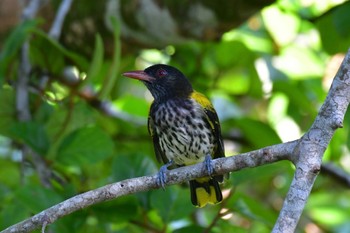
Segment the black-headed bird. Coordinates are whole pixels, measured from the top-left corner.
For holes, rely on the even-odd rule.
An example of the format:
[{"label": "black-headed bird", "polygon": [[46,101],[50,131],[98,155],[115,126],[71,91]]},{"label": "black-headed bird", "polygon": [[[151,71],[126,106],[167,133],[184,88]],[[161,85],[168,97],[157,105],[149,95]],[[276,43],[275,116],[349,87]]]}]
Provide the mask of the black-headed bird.
[{"label": "black-headed bird", "polygon": [[[143,71],[132,71],[124,73],[124,76],[140,80],[144,83],[153,96],[154,100],[150,108],[148,120],[148,126],[149,132],[153,139],[154,148],[157,159],[165,164],[160,170],[158,176],[158,183],[163,186],[166,178],[164,175],[165,170],[171,165],[179,167],[203,162],[210,175],[213,171],[211,164],[211,160],[217,158],[224,157],[224,148],[218,116],[211,102],[202,94],[194,90],[188,80],[182,72],[171,66],[161,64],[157,64],[149,67]],[[198,207],[204,207],[207,203],[216,204],[222,201],[222,193],[218,182],[223,182],[223,175],[200,178],[190,181],[191,198],[192,204]]]}]

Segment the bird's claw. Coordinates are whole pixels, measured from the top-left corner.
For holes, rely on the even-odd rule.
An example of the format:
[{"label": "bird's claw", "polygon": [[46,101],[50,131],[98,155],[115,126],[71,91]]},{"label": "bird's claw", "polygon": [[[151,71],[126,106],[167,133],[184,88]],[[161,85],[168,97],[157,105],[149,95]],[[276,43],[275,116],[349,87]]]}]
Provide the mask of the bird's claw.
[{"label": "bird's claw", "polygon": [[170,161],[164,165],[162,166],[161,167],[157,175],[157,179],[156,182],[158,186],[163,188],[164,190],[165,188],[165,184],[167,179],[166,174],[167,170],[168,172],[168,167],[172,165],[173,163],[172,159],[171,161]]},{"label": "bird's claw", "polygon": [[211,155],[207,154],[209,155],[206,155],[204,163],[206,171],[207,171],[209,176],[211,176],[213,174],[214,170],[212,163],[212,159]]}]

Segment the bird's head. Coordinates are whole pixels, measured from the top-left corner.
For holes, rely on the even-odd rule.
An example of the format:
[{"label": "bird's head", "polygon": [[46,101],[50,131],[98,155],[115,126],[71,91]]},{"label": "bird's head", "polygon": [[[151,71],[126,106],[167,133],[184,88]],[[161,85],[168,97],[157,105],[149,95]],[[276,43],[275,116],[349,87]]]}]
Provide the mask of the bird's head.
[{"label": "bird's head", "polygon": [[155,100],[159,100],[173,98],[177,97],[180,98],[185,98],[190,96],[193,91],[192,87],[190,83],[183,73],[177,69],[171,66],[161,64],[157,64],[149,67],[142,71],[132,71],[123,73],[124,76],[140,80],[144,83],[149,90],[153,96]]}]

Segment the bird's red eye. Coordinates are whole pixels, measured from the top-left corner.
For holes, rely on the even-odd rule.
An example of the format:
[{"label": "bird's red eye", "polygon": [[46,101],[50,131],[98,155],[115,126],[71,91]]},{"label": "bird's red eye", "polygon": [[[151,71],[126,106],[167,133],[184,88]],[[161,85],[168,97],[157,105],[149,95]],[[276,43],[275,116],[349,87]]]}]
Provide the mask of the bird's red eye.
[{"label": "bird's red eye", "polygon": [[164,69],[161,69],[157,70],[157,71],[156,75],[161,78],[166,76],[168,74],[167,71],[164,70]]}]

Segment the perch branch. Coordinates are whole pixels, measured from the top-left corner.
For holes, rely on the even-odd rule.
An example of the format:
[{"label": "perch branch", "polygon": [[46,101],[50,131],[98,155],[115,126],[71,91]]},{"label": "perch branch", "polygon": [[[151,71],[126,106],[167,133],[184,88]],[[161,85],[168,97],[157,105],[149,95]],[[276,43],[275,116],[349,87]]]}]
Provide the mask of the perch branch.
[{"label": "perch branch", "polygon": [[[58,219],[73,212],[101,202],[117,198],[123,196],[159,188],[156,181],[157,175],[146,176],[135,178],[125,180],[104,186],[73,197],[47,209],[37,214],[30,218],[1,231],[1,233],[19,233],[30,232],[43,226],[54,222]],[[292,153],[298,141],[294,141],[286,143],[279,144],[254,151],[234,156],[213,160],[215,174],[224,174],[231,171],[236,171],[245,168],[258,166],[271,163],[282,160],[289,160]],[[182,183],[195,178],[207,176],[207,172],[202,163],[194,165],[179,168],[167,171],[167,179],[166,186]]]},{"label": "perch branch", "polygon": [[313,124],[309,130],[300,140],[293,153],[292,159],[296,165],[296,169],[293,180],[284,202],[282,209],[272,232],[277,233],[277,232],[290,233],[294,232],[307,201],[315,180],[321,168],[322,160],[324,152],[328,145],[336,129],[343,127],[343,120],[350,101],[350,50],[349,50],[342,63],[334,79],[326,99],[319,111],[317,116]]}]

